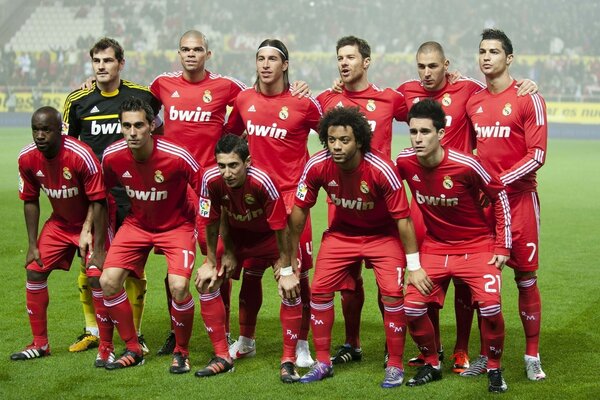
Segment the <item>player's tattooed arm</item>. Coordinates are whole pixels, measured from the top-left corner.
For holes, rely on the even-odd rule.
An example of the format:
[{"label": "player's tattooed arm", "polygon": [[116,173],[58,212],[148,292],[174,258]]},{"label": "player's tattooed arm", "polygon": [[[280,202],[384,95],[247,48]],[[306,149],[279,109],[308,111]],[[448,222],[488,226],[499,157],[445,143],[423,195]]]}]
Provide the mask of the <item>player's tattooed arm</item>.
[{"label": "player's tattooed arm", "polygon": [[40,266],[43,265],[37,243],[38,231],[40,212],[39,200],[38,199],[24,202],[24,213],[28,239],[28,249],[26,257],[25,267],[34,261]]}]

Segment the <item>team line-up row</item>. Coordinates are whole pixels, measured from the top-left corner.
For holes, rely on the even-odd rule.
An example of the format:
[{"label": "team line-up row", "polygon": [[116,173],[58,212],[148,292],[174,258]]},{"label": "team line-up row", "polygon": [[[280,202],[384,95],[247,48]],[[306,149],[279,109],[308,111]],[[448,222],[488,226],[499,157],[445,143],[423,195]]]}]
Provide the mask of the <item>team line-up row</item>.
[{"label": "team line-up row", "polygon": [[[118,42],[104,37],[89,50],[96,82],[67,96],[63,117],[52,107],[39,108],[32,116],[33,142],[19,154],[19,194],[24,203],[29,245],[27,256],[27,308],[34,338],[32,344],[11,356],[12,360],[26,360],[50,355],[47,333],[48,276],[53,269],[69,269],[77,248],[84,257],[79,279],[87,331],[70,347],[71,352],[99,346],[95,366],[113,370],[142,364],[148,350],[139,331],[145,288],[144,264],[151,249],[166,256],[168,267],[166,282],[172,333],[158,353],[172,355],[171,373],[190,372],[189,350],[195,307],[189,288],[198,242],[206,259],[195,276],[203,319],[216,356],[195,375],[201,377],[233,370],[233,359],[255,355],[254,333],[262,296],[261,279],[265,269],[273,266],[280,294],[283,343],[280,373],[281,381],[309,383],[333,376],[333,364],[361,360],[360,313],[364,299],[360,265],[373,269],[378,287],[386,337],[384,389],[400,386],[404,380],[403,352],[407,326],[421,353],[408,364],[421,366],[407,386],[421,385],[441,379],[438,311],[451,278],[456,285],[457,340],[453,355],[453,371],[467,377],[488,373],[490,392],[507,391],[500,367],[505,336],[500,294],[502,266],[512,267],[519,292],[519,310],[526,335],[525,368],[529,380],[544,380],[538,351],[541,305],[537,284],[539,211],[535,171],[544,164],[547,138],[545,102],[532,81],[516,82],[508,71],[514,56],[510,39],[499,29],[484,30],[479,49],[479,63],[487,85],[468,78],[449,79],[443,48],[436,42],[424,42],[416,53],[419,80],[405,82],[397,90],[381,89],[369,82],[370,48],[365,40],[350,36],[339,39],[336,46],[340,79],[315,99],[305,95],[306,85],[289,85],[289,52],[281,40],[263,40],[256,53],[256,83],[249,89],[236,80],[208,72],[204,65],[211,55],[206,37],[198,31],[186,31],[178,45],[183,71],[159,75],[148,88],[120,79],[125,54]],[[314,205],[320,187],[328,193],[329,226],[323,236],[311,284],[307,272],[313,266],[309,209]],[[346,342],[330,357],[334,292],[341,292],[346,328]],[[232,278],[240,277],[240,339],[229,340],[229,309]],[[391,162],[392,120],[408,121],[412,146]],[[475,307],[481,322],[481,352],[472,363],[467,355],[469,334]],[[48,195],[54,212],[38,236],[40,190]],[[316,130],[325,149],[309,158],[307,141],[310,130]],[[116,359],[112,341],[114,326],[127,347],[124,354]],[[317,360],[313,362],[306,339],[311,328]],[[405,178],[414,198],[409,208],[401,181]],[[296,367],[311,367],[301,378]],[[234,106],[226,122],[226,106]],[[156,116],[164,106],[164,122]]]}]

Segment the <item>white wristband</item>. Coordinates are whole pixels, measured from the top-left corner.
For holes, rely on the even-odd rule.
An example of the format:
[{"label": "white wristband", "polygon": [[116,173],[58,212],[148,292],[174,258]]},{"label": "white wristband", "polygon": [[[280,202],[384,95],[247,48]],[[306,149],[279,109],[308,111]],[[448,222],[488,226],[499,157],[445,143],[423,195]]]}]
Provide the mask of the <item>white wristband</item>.
[{"label": "white wristband", "polygon": [[293,274],[293,270],[292,266],[288,266],[286,267],[282,267],[279,272],[279,275],[282,276],[290,276]]},{"label": "white wristband", "polygon": [[421,267],[418,251],[417,253],[406,254],[407,264],[407,270],[411,272],[418,271]]}]

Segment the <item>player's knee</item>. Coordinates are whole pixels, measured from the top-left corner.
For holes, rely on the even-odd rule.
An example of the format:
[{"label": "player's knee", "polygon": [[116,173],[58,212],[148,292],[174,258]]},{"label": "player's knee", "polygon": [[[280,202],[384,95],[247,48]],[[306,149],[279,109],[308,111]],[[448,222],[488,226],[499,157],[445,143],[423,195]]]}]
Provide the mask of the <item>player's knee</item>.
[{"label": "player's knee", "polygon": [[316,303],[326,303],[334,300],[334,293],[321,293],[317,294],[313,293],[312,296],[312,301]]},{"label": "player's knee", "polygon": [[189,288],[189,282],[186,280],[178,280],[176,282],[171,281],[169,287],[172,297],[174,300],[179,302],[184,300],[190,295]]},{"label": "player's knee", "polygon": [[88,277],[88,284],[91,288],[95,289],[99,289],[101,288],[100,279],[99,277]]},{"label": "player's knee", "polygon": [[521,282],[530,280],[534,279],[537,280],[537,276],[536,271],[519,271],[515,270],[515,276],[514,278],[517,284],[517,285]]},{"label": "player's knee", "polygon": [[382,294],[381,299],[384,304],[395,304],[402,301],[403,299],[402,297],[384,296]]},{"label": "player's knee", "polygon": [[100,285],[103,291],[104,296],[113,296],[120,292],[123,288],[122,282],[118,278],[116,275],[108,273],[103,273],[99,279]]},{"label": "player's knee", "polygon": [[27,270],[26,275],[28,281],[37,282],[46,281],[49,274],[50,273],[44,273],[36,271],[31,270]]}]

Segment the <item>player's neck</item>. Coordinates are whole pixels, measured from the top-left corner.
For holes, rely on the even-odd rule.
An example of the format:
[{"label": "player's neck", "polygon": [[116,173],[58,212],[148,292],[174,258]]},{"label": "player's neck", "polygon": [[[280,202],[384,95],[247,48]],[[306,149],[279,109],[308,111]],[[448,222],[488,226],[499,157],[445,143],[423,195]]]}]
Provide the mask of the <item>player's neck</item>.
[{"label": "player's neck", "polygon": [[492,77],[486,75],[486,80],[487,88],[490,93],[497,94],[502,92],[512,85],[513,80],[507,70],[506,72],[498,76]]},{"label": "player's neck", "polygon": [[440,146],[435,152],[431,154],[424,157],[417,157],[419,162],[421,166],[428,168],[434,168],[438,166],[443,160],[445,154],[445,150]]},{"label": "player's neck", "polygon": [[97,80],[96,84],[98,88],[101,92],[109,94],[114,92],[117,91],[121,83],[121,79],[119,78],[114,81],[110,82],[98,82]]},{"label": "player's neck", "polygon": [[347,91],[354,92],[358,92],[366,90],[368,88],[369,84],[368,78],[365,75],[363,78],[355,82],[348,83],[344,84],[344,88],[345,87]]},{"label": "player's neck", "polygon": [[139,162],[143,162],[149,159],[153,151],[154,144],[154,140],[152,136],[151,135],[149,139],[143,147],[136,149],[131,149],[132,155],[135,160]]},{"label": "player's neck", "polygon": [[268,96],[275,96],[281,94],[285,91],[284,82],[283,80],[269,84],[267,84],[260,82],[258,84],[259,90],[261,94]]},{"label": "player's neck", "polygon": [[199,71],[194,71],[192,72],[184,70],[183,72],[183,76],[185,80],[193,83],[202,81],[205,77],[206,75],[206,71],[207,70],[203,69]]}]

